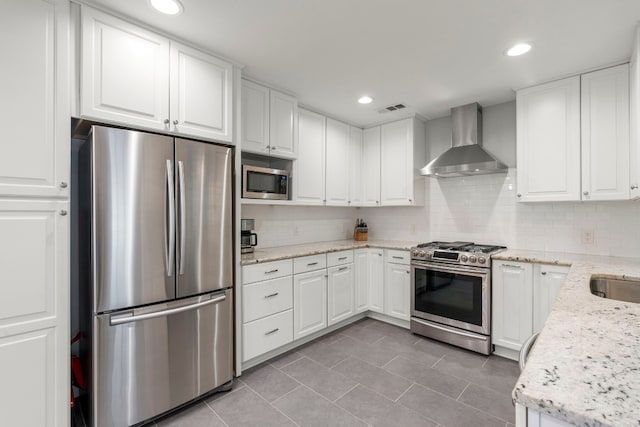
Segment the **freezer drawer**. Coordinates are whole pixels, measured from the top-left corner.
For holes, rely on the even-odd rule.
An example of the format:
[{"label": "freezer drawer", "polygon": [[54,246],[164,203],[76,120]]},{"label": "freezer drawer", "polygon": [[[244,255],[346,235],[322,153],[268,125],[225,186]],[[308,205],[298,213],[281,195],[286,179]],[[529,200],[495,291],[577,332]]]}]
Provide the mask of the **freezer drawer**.
[{"label": "freezer drawer", "polygon": [[189,299],[164,303],[139,309],[123,311],[95,316],[93,324],[92,389],[93,427],[119,427],[132,425],[160,414],[203,394],[232,379],[232,290],[227,290]]}]

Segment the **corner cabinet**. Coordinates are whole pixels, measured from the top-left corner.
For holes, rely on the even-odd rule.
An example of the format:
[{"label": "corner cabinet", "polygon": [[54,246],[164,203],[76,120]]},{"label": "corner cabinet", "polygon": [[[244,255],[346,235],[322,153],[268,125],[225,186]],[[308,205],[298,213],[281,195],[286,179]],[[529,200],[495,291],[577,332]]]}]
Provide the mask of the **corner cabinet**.
[{"label": "corner cabinet", "polygon": [[626,200],[630,198],[629,93],[629,67],[627,63],[619,66],[608,68],[521,90],[517,92],[517,197],[520,202],[550,201]]},{"label": "corner cabinet", "polygon": [[419,174],[419,169],[424,166],[426,145],[424,123],[415,118],[411,118],[381,125],[381,139],[380,195],[381,206],[388,206],[423,205],[425,194],[425,178]]},{"label": "corner cabinet", "polygon": [[233,66],[229,63],[112,16],[83,5],[81,9],[80,94],[79,116],[132,126],[232,143],[232,110]]}]

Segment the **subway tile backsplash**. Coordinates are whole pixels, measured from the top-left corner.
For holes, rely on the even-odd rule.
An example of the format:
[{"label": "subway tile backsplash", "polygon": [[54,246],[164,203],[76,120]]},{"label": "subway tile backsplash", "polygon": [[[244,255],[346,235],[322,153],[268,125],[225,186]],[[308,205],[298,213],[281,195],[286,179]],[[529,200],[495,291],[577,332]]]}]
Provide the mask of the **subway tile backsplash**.
[{"label": "subway tile backsplash", "polygon": [[[511,248],[640,257],[640,201],[605,202],[520,203],[516,201],[516,170],[512,168],[508,173],[441,179],[427,178],[425,207],[342,208],[328,207],[302,207],[242,205],[242,218],[255,218],[260,247],[271,247],[351,238],[356,218],[363,217],[369,225],[369,238],[423,242],[433,240],[468,240],[485,243],[501,244]],[[583,234],[593,234],[593,243],[584,243]]]}]

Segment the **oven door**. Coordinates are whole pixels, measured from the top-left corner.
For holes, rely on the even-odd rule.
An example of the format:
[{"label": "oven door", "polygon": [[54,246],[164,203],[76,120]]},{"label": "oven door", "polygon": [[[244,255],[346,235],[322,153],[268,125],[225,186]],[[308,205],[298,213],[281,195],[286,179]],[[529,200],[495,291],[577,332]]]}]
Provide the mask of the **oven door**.
[{"label": "oven door", "polygon": [[490,336],[490,270],[465,266],[450,266],[425,262],[413,261],[411,265],[412,284],[411,305],[411,316]]}]

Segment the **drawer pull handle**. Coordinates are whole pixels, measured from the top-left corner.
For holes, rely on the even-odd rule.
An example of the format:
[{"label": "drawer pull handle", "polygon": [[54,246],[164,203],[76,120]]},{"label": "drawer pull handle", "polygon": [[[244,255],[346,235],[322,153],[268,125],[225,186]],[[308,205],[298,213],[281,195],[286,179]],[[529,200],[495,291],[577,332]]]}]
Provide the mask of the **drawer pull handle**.
[{"label": "drawer pull handle", "polygon": [[517,269],[519,270],[523,268],[520,266],[508,264],[503,264],[503,267]]},{"label": "drawer pull handle", "polygon": [[392,256],[393,259],[398,259],[403,260],[406,259],[402,256]]},{"label": "drawer pull handle", "polygon": [[342,267],[337,270],[339,271],[343,271],[348,269],[348,267]]},{"label": "drawer pull handle", "polygon": [[276,328],[272,330],[265,333],[264,335],[267,336],[271,335],[279,331],[279,328]]},{"label": "drawer pull handle", "polygon": [[314,262],[312,263],[308,263],[307,266],[313,266],[318,264],[318,262]]},{"label": "drawer pull handle", "polygon": [[264,297],[265,299],[272,298],[280,294],[277,292],[272,294],[267,295]]},{"label": "drawer pull handle", "polygon": [[275,270],[265,271],[264,275],[265,274],[270,274],[275,273],[279,271],[279,269],[273,269]]},{"label": "drawer pull handle", "polygon": [[345,256],[343,257],[339,257],[338,260],[340,261],[345,260],[348,258]]}]

